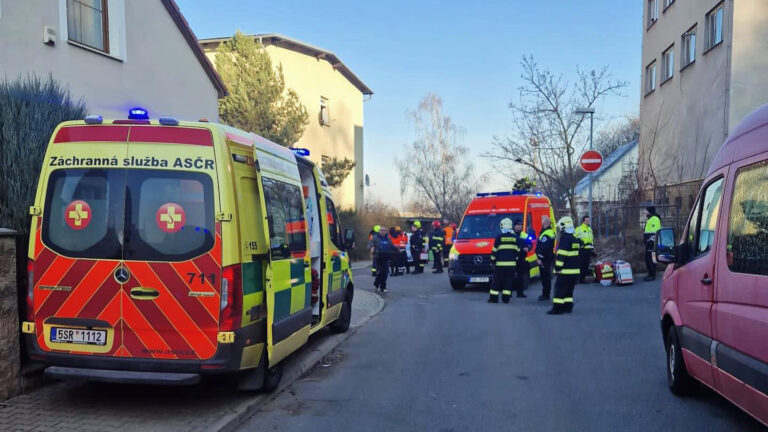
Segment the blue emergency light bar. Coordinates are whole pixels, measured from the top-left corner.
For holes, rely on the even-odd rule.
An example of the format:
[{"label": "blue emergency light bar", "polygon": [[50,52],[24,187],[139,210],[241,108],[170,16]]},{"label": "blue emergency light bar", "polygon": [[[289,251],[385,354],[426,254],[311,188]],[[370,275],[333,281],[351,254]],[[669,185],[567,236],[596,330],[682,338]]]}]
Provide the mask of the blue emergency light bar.
[{"label": "blue emergency light bar", "polygon": [[297,155],[305,157],[307,157],[310,155],[310,151],[308,149],[304,148],[292,148],[291,150]]},{"label": "blue emergency light bar", "polygon": [[103,121],[103,117],[99,115],[88,115],[90,116],[86,116],[84,120],[86,124],[101,124]]},{"label": "blue emergency light bar", "polygon": [[149,114],[147,110],[143,108],[137,107],[133,108],[130,108],[128,118],[130,120],[148,120],[149,118]]},{"label": "blue emergency light bar", "polygon": [[543,196],[542,192],[520,191],[504,191],[500,192],[478,193],[477,192],[476,197],[491,197],[502,196],[521,195],[525,195],[532,194],[538,197]]}]

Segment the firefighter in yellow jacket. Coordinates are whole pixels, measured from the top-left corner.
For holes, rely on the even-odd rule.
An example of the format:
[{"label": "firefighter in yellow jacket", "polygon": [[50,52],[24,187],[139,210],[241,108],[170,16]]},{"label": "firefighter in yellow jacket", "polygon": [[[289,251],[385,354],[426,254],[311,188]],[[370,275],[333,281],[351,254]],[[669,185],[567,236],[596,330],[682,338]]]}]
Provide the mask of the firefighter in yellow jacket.
[{"label": "firefighter in yellow jacket", "polygon": [[558,249],[556,254],[555,271],[557,278],[555,285],[555,289],[552,308],[547,313],[551,315],[570,313],[573,309],[573,298],[574,288],[579,279],[580,271],[580,266],[579,253],[581,249],[581,244],[578,238],[574,237],[574,226],[572,218],[565,216],[558,221],[558,227],[560,230],[560,237],[558,243]]}]

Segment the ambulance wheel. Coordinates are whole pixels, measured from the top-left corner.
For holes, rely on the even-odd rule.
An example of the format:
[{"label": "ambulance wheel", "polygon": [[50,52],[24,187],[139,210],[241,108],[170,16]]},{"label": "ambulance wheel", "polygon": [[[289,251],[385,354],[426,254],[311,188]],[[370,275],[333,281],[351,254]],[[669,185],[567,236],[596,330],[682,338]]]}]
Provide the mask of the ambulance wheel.
[{"label": "ambulance wheel", "polygon": [[351,301],[347,298],[342,305],[339,317],[330,326],[331,330],[336,333],[346,333],[349,329],[351,321]]},{"label": "ambulance wheel", "polygon": [[465,289],[467,283],[455,280],[450,280],[450,283],[451,285],[454,290],[461,290]]},{"label": "ambulance wheel", "polygon": [[666,342],[667,353],[666,360],[668,383],[670,389],[673,394],[680,396],[687,395],[691,393],[694,387],[694,383],[692,378],[688,373],[685,365],[679,340],[674,326],[671,325],[667,333]]},{"label": "ambulance wheel", "polygon": [[272,392],[278,388],[282,378],[283,374],[283,363],[281,362],[271,368],[266,368],[264,377],[264,381],[262,391],[267,392]]}]

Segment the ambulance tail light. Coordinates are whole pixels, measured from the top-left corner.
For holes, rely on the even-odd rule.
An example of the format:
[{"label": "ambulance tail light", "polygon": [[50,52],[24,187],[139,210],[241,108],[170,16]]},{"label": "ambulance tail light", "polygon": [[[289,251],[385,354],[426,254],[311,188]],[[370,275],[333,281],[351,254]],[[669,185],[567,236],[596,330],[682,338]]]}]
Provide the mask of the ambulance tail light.
[{"label": "ambulance tail light", "polygon": [[27,321],[33,322],[34,318],[34,260],[28,260],[27,269],[27,276],[28,290],[26,298],[26,313]]},{"label": "ambulance tail light", "polygon": [[221,289],[221,310],[219,327],[221,331],[233,331],[239,328],[241,323],[242,305],[242,288],[241,265],[238,264],[225,267],[222,272]]}]

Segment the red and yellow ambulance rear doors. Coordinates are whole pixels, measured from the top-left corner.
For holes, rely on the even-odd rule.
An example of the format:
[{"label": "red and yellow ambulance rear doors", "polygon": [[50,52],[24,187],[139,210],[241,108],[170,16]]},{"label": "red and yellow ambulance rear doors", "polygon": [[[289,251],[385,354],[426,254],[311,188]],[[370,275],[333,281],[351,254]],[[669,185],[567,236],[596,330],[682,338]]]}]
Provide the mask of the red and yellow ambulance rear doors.
[{"label": "red and yellow ambulance rear doors", "polygon": [[42,217],[33,219],[36,236],[31,256],[34,260],[34,308],[38,343],[45,350],[84,354],[145,358],[182,359],[207,359],[215,354],[218,334],[221,245],[220,229],[215,220],[215,174],[211,133],[204,129],[142,125],[68,126],[59,131],[48,154],[48,177],[40,194],[43,201]]}]

